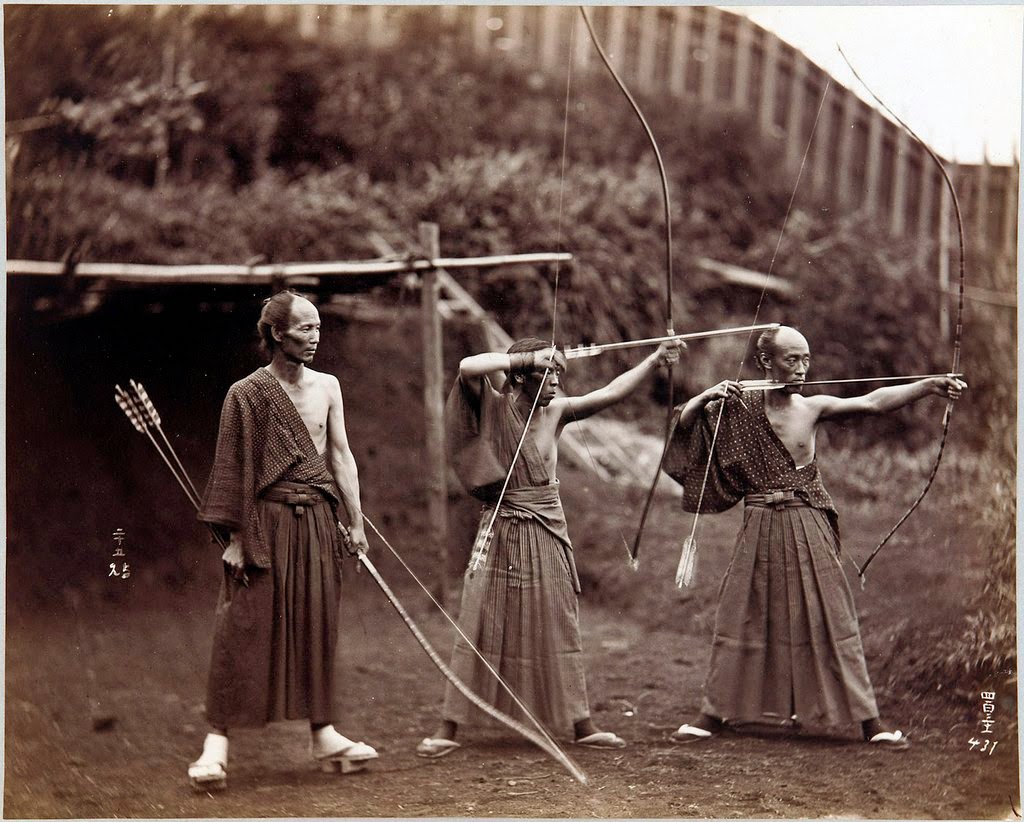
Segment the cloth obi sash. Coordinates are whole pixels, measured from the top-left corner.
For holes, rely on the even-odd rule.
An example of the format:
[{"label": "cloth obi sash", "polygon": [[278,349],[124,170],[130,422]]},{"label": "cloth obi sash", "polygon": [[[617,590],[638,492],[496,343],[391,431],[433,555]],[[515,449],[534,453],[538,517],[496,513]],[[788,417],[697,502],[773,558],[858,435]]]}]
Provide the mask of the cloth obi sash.
[{"label": "cloth obi sash", "polygon": [[[570,568],[574,589],[580,593],[580,582],[574,559],[572,544],[569,536],[559,493],[559,484],[556,480],[550,484],[535,486],[524,486],[507,489],[498,511],[498,517],[515,517],[534,520],[558,540],[563,549]],[[484,510],[493,510],[493,505],[487,505]]]},{"label": "cloth obi sash", "polygon": [[287,504],[292,506],[296,517],[304,516],[306,508],[329,502],[328,497],[317,487],[304,483],[285,481],[279,481],[269,487],[260,495],[260,499],[268,501]]},{"label": "cloth obi sash", "polygon": [[784,508],[797,507],[810,507],[810,503],[791,490],[775,491],[757,494],[748,494],[743,498],[747,506]]}]

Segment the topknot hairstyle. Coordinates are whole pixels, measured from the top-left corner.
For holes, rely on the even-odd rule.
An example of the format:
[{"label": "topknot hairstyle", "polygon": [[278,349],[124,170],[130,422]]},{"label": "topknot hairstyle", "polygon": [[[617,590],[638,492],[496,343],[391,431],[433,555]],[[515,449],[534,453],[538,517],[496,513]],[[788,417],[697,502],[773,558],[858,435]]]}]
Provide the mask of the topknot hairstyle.
[{"label": "topknot hairstyle", "polygon": [[263,301],[263,307],[256,327],[260,338],[260,349],[268,358],[272,358],[277,342],[274,338],[272,333],[274,329],[282,331],[288,327],[293,303],[300,295],[290,289],[279,292]]}]

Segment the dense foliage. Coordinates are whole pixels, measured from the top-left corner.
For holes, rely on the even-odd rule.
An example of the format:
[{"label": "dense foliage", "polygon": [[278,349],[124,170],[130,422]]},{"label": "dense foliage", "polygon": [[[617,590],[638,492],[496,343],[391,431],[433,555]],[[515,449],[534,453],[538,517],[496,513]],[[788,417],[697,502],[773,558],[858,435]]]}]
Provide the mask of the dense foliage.
[{"label": "dense foliage", "polygon": [[[460,49],[443,47],[447,33],[426,13],[410,19],[397,45],[388,50],[339,49],[300,40],[286,28],[268,29],[254,8],[239,16],[215,8],[196,18],[185,8],[158,17],[145,7],[114,15],[100,7],[11,7],[6,11],[7,70],[30,81],[12,84],[8,108],[11,120],[47,114],[49,126],[21,134],[9,182],[8,251],[12,257],[57,259],[76,246],[84,259],[162,263],[327,260],[376,256],[369,236],[376,232],[401,250],[410,250],[418,220],[438,221],[446,255],[565,249],[577,256],[573,269],[558,272],[559,338],[575,343],[655,334],[664,324],[664,264],[659,181],[642,132],[605,76],[576,79],[567,113],[563,82],[505,60],[478,61]],[[904,262],[913,255],[873,229],[802,195],[786,221],[793,180],[780,177],[779,146],[764,144],[747,118],[656,99],[643,100],[672,179],[676,326],[682,329],[751,321],[759,294],[720,283],[694,263],[699,256],[772,272],[795,283],[798,299],[788,304],[767,298],[758,319],[789,321],[804,329],[814,346],[818,376],[918,372],[940,368],[947,355],[933,337],[937,304],[930,274]],[[555,271],[469,275],[467,284],[506,326],[520,333],[550,333]],[[735,360],[711,346],[693,379],[735,372]],[[928,440],[910,411],[868,429]],[[611,356],[594,365],[595,380],[623,365]]]}]

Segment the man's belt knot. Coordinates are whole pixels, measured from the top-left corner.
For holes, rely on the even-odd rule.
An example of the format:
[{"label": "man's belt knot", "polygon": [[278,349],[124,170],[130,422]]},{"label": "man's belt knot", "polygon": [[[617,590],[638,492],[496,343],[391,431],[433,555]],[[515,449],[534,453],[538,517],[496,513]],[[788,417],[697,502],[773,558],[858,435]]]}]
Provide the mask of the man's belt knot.
[{"label": "man's belt knot", "polygon": [[806,501],[796,494],[796,492],[791,490],[778,490],[760,494],[749,494],[745,496],[745,504],[750,505],[764,507],[797,507],[809,505]]},{"label": "man's belt knot", "polygon": [[315,506],[324,502],[326,498],[320,491],[312,486],[295,483],[276,483],[264,491],[260,496],[264,500],[286,504],[292,506],[296,517],[304,516],[305,508]]}]

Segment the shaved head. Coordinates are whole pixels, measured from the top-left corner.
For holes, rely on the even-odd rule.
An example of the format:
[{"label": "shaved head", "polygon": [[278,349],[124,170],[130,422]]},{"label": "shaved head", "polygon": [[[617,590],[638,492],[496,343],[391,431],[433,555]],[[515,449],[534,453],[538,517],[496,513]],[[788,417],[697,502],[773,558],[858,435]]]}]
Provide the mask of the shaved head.
[{"label": "shaved head", "polygon": [[756,363],[758,368],[763,371],[771,360],[781,349],[795,347],[804,349],[809,352],[809,345],[802,333],[790,326],[781,325],[781,326],[764,331],[758,339],[757,344]]}]

